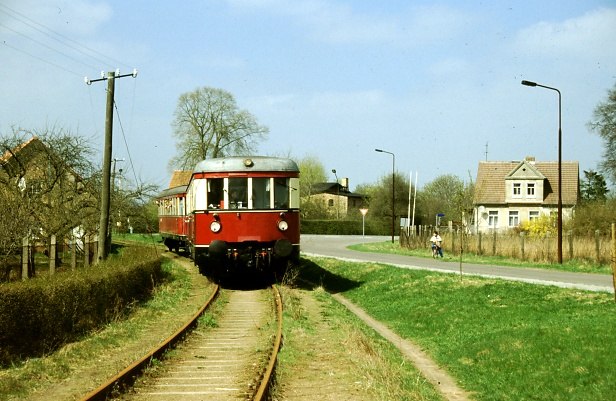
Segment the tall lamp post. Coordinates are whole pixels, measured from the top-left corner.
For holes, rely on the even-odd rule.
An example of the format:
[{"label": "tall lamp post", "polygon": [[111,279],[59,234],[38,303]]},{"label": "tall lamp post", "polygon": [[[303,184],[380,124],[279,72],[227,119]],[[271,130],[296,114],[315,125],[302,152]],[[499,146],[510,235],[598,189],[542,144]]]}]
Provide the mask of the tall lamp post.
[{"label": "tall lamp post", "polygon": [[375,149],[376,152],[385,153],[390,154],[392,157],[392,231],[391,242],[394,243],[395,229],[395,154],[391,152],[385,150],[379,149]]},{"label": "tall lamp post", "polygon": [[557,88],[546,86],[530,81],[522,80],[521,84],[526,86],[535,87],[540,87],[551,90],[556,91],[558,94],[559,127],[558,130],[558,207],[557,218],[558,244],[557,248],[558,250],[558,263],[563,264],[562,247],[562,127],[562,116],[561,97],[561,93]]}]

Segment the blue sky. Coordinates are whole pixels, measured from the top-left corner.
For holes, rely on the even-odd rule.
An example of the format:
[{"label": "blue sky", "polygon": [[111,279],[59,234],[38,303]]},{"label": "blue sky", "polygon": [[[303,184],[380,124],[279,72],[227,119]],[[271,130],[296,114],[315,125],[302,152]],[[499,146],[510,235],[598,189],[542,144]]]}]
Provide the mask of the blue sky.
[{"label": "blue sky", "polygon": [[616,1],[410,1],[238,0],[163,2],[144,1],[34,0],[1,0],[0,9],[0,133],[5,134],[14,126],[33,130],[55,125],[89,138],[98,149],[103,145],[106,82],[85,85],[83,77],[98,78],[102,71],[139,69],[139,77],[117,79],[115,91],[118,113],[114,125],[114,157],[126,159],[122,168],[130,170],[129,155],[137,178],[166,187],[171,175],[166,163],[176,153],[171,124],[179,96],[203,86],[225,89],[234,95],[240,108],[246,109],[271,130],[268,139],[260,144],[257,154],[319,158],[328,172],[335,168],[339,177],[349,177],[352,189],[358,184],[373,183],[391,172],[391,156],[373,151],[376,147],[395,153],[398,173],[418,172],[420,188],[442,174],[454,174],[465,180],[475,179],[478,161],[487,160],[519,160],[530,155],[541,161],[557,160],[558,102],[557,92],[520,85],[523,78],[560,89],[562,96],[563,160],[579,160],[581,170],[596,169],[602,155],[602,140],[586,128],[594,109],[616,82]]}]

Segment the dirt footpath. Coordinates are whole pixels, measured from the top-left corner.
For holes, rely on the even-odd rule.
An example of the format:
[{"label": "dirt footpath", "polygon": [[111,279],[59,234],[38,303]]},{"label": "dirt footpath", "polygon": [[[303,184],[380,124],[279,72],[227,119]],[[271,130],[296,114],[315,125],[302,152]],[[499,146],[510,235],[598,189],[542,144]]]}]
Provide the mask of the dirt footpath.
[{"label": "dirt footpath", "polygon": [[442,369],[426,354],[415,344],[399,336],[384,325],[371,317],[363,310],[355,305],[339,294],[331,295],[339,302],[346,306],[352,312],[399,349],[420,371],[441,393],[448,401],[468,401],[472,400],[469,393],[458,386],[455,380],[447,372]]}]

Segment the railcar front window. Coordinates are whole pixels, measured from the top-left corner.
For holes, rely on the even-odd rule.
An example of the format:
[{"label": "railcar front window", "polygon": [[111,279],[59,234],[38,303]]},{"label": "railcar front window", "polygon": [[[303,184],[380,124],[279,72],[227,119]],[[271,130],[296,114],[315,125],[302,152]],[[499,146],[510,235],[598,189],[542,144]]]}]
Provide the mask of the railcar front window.
[{"label": "railcar front window", "polygon": [[216,178],[212,179],[207,179],[207,203],[209,209],[220,209],[224,207],[224,190],[223,192],[224,184],[224,179],[220,178]]},{"label": "railcar front window", "polygon": [[270,208],[270,178],[252,178],[252,209],[266,209]]},{"label": "railcar front window", "polygon": [[289,178],[274,178],[274,208],[289,208]]},{"label": "railcar front window", "polygon": [[242,209],[248,207],[248,180],[245,178],[229,178],[229,208],[234,209]]}]

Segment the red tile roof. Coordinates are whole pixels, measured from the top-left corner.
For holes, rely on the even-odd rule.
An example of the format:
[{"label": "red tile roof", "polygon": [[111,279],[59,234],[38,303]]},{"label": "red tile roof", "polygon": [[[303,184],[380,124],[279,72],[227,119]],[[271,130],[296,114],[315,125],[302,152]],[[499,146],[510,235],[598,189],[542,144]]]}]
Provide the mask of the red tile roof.
[{"label": "red tile roof", "polygon": [[174,171],[169,184],[169,188],[172,188],[180,186],[186,186],[189,184],[193,171],[191,170],[177,170]]},{"label": "red tile roof", "polygon": [[[505,177],[515,168],[520,164],[520,161],[505,162],[499,161],[480,161],[477,174],[474,199],[474,204],[505,204],[506,196],[505,185]],[[572,161],[562,162],[562,201],[563,205],[573,205],[577,204],[579,192],[579,163]],[[534,167],[547,178],[544,184],[544,204],[549,204],[556,205],[558,202],[558,162],[532,162]]]}]

